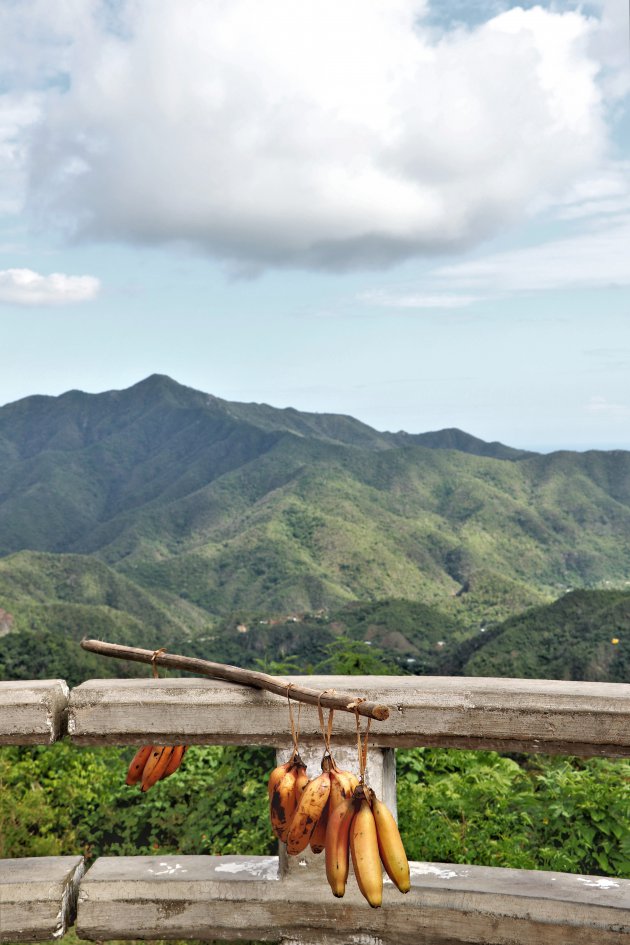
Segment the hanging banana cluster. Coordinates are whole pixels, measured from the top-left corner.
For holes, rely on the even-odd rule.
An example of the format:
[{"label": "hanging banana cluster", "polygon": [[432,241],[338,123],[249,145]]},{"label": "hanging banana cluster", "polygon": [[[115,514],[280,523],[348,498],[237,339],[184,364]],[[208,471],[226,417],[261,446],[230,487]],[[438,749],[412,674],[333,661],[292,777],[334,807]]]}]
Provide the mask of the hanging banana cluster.
[{"label": "hanging banana cluster", "polygon": [[168,777],[178,769],[187,750],[187,746],[149,746],[140,747],[130,764],[126,779],[126,785],[134,785],[140,783],[142,792],[148,791],[155,783]]},{"label": "hanging banana cluster", "polygon": [[410,889],[410,876],[408,862],[395,820],[386,805],[375,797],[374,792],[350,772],[339,769],[331,755],[325,754],[322,764],[322,773],[310,782],[306,775],[306,767],[297,753],[288,762],[275,768],[270,777],[268,787],[272,828],[277,837],[286,843],[288,855],[300,854],[309,844],[314,853],[325,851],[327,880],[335,897],[342,897],[345,892],[351,858],[359,888],[370,905],[376,907],[381,906],[383,882],[381,863],[399,890],[405,894]]}]

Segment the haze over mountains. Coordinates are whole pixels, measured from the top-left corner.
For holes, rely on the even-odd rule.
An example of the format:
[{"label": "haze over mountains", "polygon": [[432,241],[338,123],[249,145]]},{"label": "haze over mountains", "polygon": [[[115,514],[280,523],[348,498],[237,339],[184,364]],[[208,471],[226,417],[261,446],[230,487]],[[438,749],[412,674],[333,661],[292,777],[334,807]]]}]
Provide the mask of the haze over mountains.
[{"label": "haze over mountains", "polygon": [[124,613],[123,636],[133,638],[135,621],[145,621],[150,638],[160,623],[174,632],[199,632],[236,613],[285,614],[342,609],[353,602],[400,598],[438,609],[460,634],[559,596],[569,587],[623,586],[630,572],[630,451],[540,454],[482,441],[457,429],[423,434],[381,433],[350,417],[228,402],[155,375],[126,390],[92,395],[73,390],[59,397],[33,396],[0,409],[0,555],[0,607],[31,627],[46,625],[60,606],[61,624],[70,619],[67,607],[98,607],[102,622]]}]

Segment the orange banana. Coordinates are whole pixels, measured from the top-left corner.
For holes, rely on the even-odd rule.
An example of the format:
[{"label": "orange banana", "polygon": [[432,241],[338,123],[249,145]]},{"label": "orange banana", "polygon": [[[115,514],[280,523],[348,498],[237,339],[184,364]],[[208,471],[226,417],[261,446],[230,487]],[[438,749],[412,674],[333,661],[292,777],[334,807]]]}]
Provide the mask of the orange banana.
[{"label": "orange banana", "polygon": [[291,767],[293,761],[292,759],[276,767],[271,773],[268,783],[268,794],[270,798],[275,787],[280,781]]},{"label": "orange banana", "polygon": [[310,838],[310,847],[313,853],[319,854],[324,850],[326,842],[326,834],[330,808],[330,797],[319,818]]},{"label": "orange banana", "polygon": [[342,799],[329,815],[325,846],[326,872],[328,882],[334,895],[340,899],[344,894],[349,870],[349,835],[352,822],[356,812],[356,805],[352,797]]},{"label": "orange banana", "polygon": [[142,776],[144,768],[154,746],[149,745],[139,748],[131,762],[128,769],[126,780],[126,785],[134,785],[138,783]]},{"label": "orange banana", "polygon": [[142,775],[142,785],[141,790],[144,792],[148,791],[161,777],[169,762],[172,752],[172,746],[154,746],[150,755],[145,765]]},{"label": "orange banana", "polygon": [[170,759],[161,777],[162,780],[173,774],[179,767],[182,761],[184,755],[187,749],[187,746],[179,745],[172,748]]},{"label": "orange banana", "polygon": [[287,852],[291,855],[296,855],[305,849],[328,800],[330,792],[330,775],[329,771],[325,771],[316,778],[308,783],[304,789],[291,823],[287,838]]},{"label": "orange banana", "polygon": [[283,777],[277,782],[270,796],[270,818],[273,831],[281,840],[286,841],[287,835],[298,804],[298,798],[296,794],[296,781],[300,768],[293,764],[285,773]]}]

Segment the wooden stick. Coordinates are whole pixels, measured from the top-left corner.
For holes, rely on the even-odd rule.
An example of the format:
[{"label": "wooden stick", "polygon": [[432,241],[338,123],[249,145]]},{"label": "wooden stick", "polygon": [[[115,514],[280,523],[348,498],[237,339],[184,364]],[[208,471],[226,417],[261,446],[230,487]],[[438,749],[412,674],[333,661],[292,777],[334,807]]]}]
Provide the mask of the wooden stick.
[{"label": "wooden stick", "polygon": [[367,701],[343,692],[324,692],[282,681],[263,672],[248,670],[235,666],[175,654],[161,653],[143,649],[93,640],[85,639],[80,642],[83,649],[105,656],[150,664],[154,663],[172,669],[178,669],[215,679],[219,679],[238,684],[251,686],[285,696],[289,695],[294,700],[341,711],[356,712],[363,716],[380,721],[386,720],[389,716],[389,710],[387,706]]}]

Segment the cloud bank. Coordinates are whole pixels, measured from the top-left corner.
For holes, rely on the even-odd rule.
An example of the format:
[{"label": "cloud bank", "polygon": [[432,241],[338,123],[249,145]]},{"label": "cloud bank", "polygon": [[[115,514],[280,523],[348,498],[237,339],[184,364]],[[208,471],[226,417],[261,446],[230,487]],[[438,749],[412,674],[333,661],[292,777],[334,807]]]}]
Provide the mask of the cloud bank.
[{"label": "cloud bank", "polygon": [[90,276],[72,276],[60,273],[55,273],[45,276],[28,269],[17,269],[0,270],[0,303],[28,306],[58,305],[90,301],[96,297],[100,289],[100,283],[97,278]]},{"label": "cloud bank", "polygon": [[[599,78],[613,96],[615,67],[601,73],[597,49],[607,50],[604,21],[577,12],[515,7],[476,26],[439,31],[423,23],[425,4],[416,0],[301,0],[268,0],[263,9],[257,0],[204,3],[193,0],[121,0],[119,4],[58,2],[49,62],[41,51],[51,5],[27,1],[11,6],[13,35],[40,37],[30,71],[49,77],[39,93],[39,120],[28,124],[13,152],[26,155],[30,207],[44,222],[59,221],[73,237],[146,243],[182,242],[243,269],[288,266],[337,270],[386,266],[417,255],[455,252],[472,246],[543,205],[562,199],[573,183],[599,163],[607,146],[607,112]],[[12,67],[19,76],[24,57]]]}]

